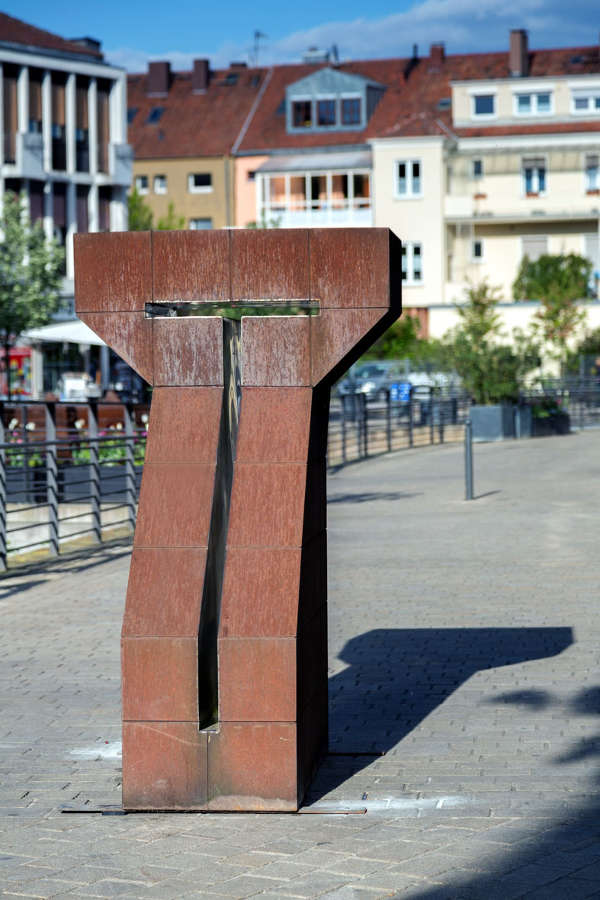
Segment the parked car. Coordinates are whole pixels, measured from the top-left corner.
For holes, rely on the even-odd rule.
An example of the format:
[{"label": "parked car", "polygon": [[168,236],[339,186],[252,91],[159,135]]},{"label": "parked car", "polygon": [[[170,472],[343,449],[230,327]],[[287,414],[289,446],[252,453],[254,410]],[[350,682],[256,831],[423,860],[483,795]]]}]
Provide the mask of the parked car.
[{"label": "parked car", "polygon": [[350,394],[364,394],[368,400],[378,400],[382,401],[386,399],[391,384],[400,380],[408,380],[404,361],[394,361],[388,360],[376,361],[357,364],[350,369],[347,376],[339,382],[337,389],[338,395],[342,398]]}]

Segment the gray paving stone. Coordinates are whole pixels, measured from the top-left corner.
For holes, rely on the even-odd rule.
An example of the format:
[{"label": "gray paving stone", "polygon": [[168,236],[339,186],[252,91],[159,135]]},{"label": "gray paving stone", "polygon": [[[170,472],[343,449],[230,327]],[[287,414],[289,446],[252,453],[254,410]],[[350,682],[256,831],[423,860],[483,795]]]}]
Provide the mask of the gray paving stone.
[{"label": "gray paving stone", "polygon": [[[101,750],[120,738],[119,632],[127,575],[128,551],[90,553],[88,559],[65,561],[0,579],[0,709],[0,886],[14,894],[14,871],[26,867],[28,884],[74,880],[79,886],[63,896],[90,896],[99,883],[120,885],[107,895],[172,900],[195,895],[230,897],[256,886],[268,866],[280,874],[310,869],[303,878],[270,879],[262,895],[287,896],[300,885],[301,896],[439,896],[483,900],[513,896],[580,897],[596,892],[600,860],[599,725],[600,622],[597,614],[600,433],[475,447],[477,501],[463,502],[461,446],[409,451],[352,466],[330,477],[329,488],[338,500],[329,507],[330,657],[331,747],[343,751],[386,750],[379,757],[327,757],[310,792],[313,800],[357,803],[391,800],[397,805],[362,816],[97,816],[60,815],[62,803],[120,803],[121,760],[102,758]],[[94,751],[87,761],[71,755],[78,747]],[[397,879],[395,888],[378,882],[386,877]],[[118,893],[128,881],[133,893]]]}]

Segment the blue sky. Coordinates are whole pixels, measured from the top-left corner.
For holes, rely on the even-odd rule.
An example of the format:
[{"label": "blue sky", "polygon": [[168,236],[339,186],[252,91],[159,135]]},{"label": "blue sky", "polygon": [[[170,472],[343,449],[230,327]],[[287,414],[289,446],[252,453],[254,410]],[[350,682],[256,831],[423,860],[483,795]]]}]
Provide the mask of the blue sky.
[{"label": "blue sky", "polygon": [[268,36],[261,43],[259,63],[299,61],[309,45],[325,49],[336,43],[342,59],[409,55],[414,42],[424,54],[432,41],[445,41],[448,53],[507,49],[509,28],[528,28],[532,47],[591,45],[598,41],[599,18],[594,0],[571,0],[565,12],[564,0],[520,0],[518,9],[506,0],[405,0],[393,3],[383,0],[347,0],[343,5],[322,0],[304,0],[301,9],[294,4],[271,0],[258,6],[239,0],[218,4],[176,0],[167,3],[150,0],[103,0],[102,4],[33,0],[12,0],[1,7],[2,11],[65,37],[89,35],[100,39],[108,59],[133,71],[143,71],[149,59],[169,59],[176,68],[187,68],[194,57],[209,57],[213,65],[225,65],[231,60],[247,60],[252,48],[252,35],[257,29]]}]

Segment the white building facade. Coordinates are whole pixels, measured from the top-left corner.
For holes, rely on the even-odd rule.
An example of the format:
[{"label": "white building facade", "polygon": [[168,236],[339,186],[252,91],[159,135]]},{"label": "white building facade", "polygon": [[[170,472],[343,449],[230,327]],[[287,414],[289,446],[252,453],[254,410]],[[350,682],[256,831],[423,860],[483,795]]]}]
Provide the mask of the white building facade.
[{"label": "white building facade", "polygon": [[7,191],[25,194],[32,221],[41,221],[48,237],[54,236],[66,249],[63,316],[73,319],[73,236],[76,232],[117,231],[127,229],[127,189],[131,183],[132,157],[127,141],[126,98],[126,72],[104,63],[98,42],[91,39],[68,41],[2,14],[0,20],[0,202]]},{"label": "white building facade", "polygon": [[[484,280],[501,289],[503,317],[507,328],[526,326],[537,308],[537,303],[513,303],[513,284],[523,257],[535,260],[541,255],[577,253],[590,259],[593,273],[589,298],[581,298],[587,310],[587,327],[600,327],[599,283],[600,279],[600,60],[599,49],[529,52],[525,32],[511,32],[511,47],[504,66],[500,53],[446,58],[440,45],[433,45],[429,63],[425,60],[421,80],[436,78],[440,88],[422,105],[420,115],[399,123],[393,135],[372,138],[374,225],[391,227],[404,241],[404,307],[427,310],[422,317],[431,336],[440,336],[457,321],[453,305],[462,301],[469,285]],[[501,73],[503,77],[480,77],[487,69]]]}]

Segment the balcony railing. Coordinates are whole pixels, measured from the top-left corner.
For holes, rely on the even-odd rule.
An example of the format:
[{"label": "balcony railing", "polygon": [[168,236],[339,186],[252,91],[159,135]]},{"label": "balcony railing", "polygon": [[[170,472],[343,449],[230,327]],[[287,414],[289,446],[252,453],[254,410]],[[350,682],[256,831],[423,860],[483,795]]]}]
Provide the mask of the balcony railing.
[{"label": "balcony railing", "polygon": [[372,225],[373,217],[370,201],[355,200],[342,206],[332,205],[319,201],[314,201],[310,203],[297,203],[294,208],[287,208],[281,204],[273,203],[264,205],[261,209],[260,219],[270,225],[287,228],[292,227],[367,227]]}]

